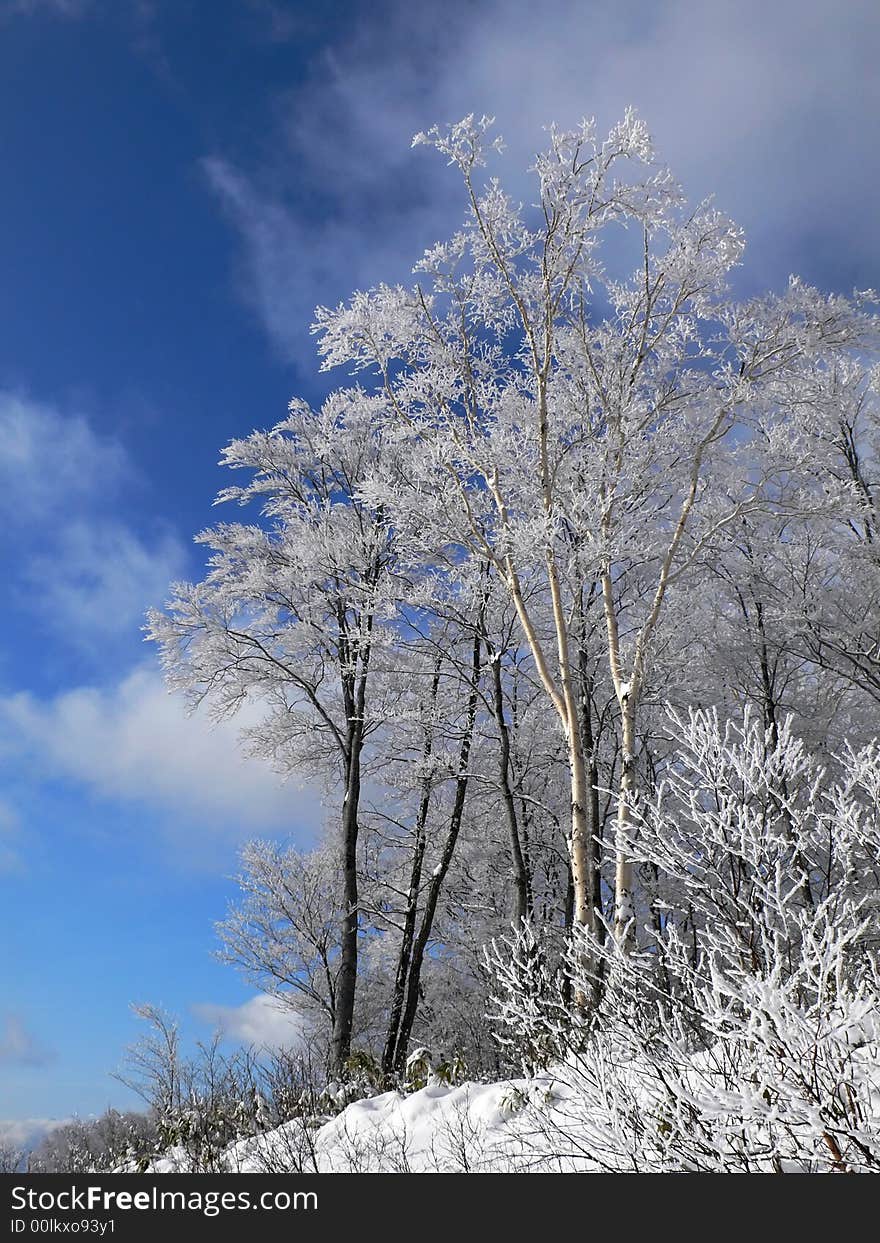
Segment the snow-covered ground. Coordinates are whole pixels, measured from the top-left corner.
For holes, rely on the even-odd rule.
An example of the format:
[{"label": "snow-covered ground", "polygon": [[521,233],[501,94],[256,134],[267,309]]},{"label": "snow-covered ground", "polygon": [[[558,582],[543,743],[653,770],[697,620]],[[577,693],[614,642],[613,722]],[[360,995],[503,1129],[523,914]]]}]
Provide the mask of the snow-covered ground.
[{"label": "snow-covered ground", "polygon": [[[315,1131],[297,1119],[273,1131],[237,1142],[226,1151],[224,1163],[229,1171],[245,1173],[298,1170],[322,1172],[482,1172],[536,1169],[595,1170],[594,1163],[570,1153],[561,1161],[551,1153],[538,1118],[560,1122],[570,1093],[550,1076],[487,1083],[469,1082],[455,1086],[436,1083],[406,1095],[393,1091],[355,1102]],[[188,1162],[183,1149],[173,1149],[149,1168],[155,1173],[185,1172]]]},{"label": "snow-covered ground", "polygon": [[[880,1123],[880,1045],[874,1037],[853,1047],[846,1085],[853,1113],[848,1123],[830,1095],[825,1103],[747,1083],[725,1086],[717,1052],[691,1055],[676,1069],[670,1065],[660,1076],[644,1061],[611,1049],[609,1055],[570,1060],[534,1077],[448,1085],[433,1076],[426,1087],[406,1093],[392,1091],[353,1102],[328,1121],[298,1119],[233,1144],[222,1153],[221,1167],[230,1172],[476,1172],[564,1172],[708,1170],[777,1172],[844,1168],[843,1145],[847,1144],[846,1169],[876,1169],[875,1154]],[[191,1167],[185,1150],[174,1147],[149,1168],[156,1173],[187,1172]]]}]

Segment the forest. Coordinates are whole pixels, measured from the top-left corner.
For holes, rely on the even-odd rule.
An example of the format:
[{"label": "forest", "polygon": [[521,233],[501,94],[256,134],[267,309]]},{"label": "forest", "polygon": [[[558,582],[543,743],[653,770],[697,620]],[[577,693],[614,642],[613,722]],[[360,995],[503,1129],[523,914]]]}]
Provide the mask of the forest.
[{"label": "forest", "polygon": [[532,201],[520,205],[488,170],[504,163],[491,118],[472,117],[416,136],[461,182],[462,225],[417,261],[411,285],[380,285],[316,312],[313,330],[322,367],[338,385],[317,409],[295,398],[282,420],[225,446],[219,520],[197,535],[207,561],[201,581],[176,583],[146,626],[172,692],[217,721],[242,714],[241,746],[289,780],[321,783],[326,825],[318,845],[255,839],[242,849],[236,896],[215,931],[219,957],[299,1022],[295,1048],[181,1051],[173,1017],[144,1006],[147,1032],[119,1073],[144,1096],[147,1110],[56,1130],[31,1157],[33,1169],[770,1171],[877,1172],[880,1167],[880,742],[880,377],[876,293],[828,294],[792,277],[784,290],[735,300],[727,287],[746,241],[714,202],[689,203],[633,110],[609,131],[552,128],[531,172]]}]

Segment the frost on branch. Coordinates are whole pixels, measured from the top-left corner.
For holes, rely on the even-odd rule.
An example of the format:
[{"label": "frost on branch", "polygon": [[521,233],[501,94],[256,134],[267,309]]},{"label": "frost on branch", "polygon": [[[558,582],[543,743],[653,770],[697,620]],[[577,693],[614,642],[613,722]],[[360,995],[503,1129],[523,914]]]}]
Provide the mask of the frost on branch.
[{"label": "frost on branch", "polygon": [[[455,164],[465,172],[485,164],[485,149],[484,138],[494,123],[495,118],[484,115],[477,121],[474,114],[470,114],[462,120],[444,127],[434,125],[426,132],[420,132],[413,136],[412,146],[426,145],[434,147],[443,154],[447,155],[450,164]],[[499,153],[504,150],[503,139],[499,136],[491,142],[490,147]]]},{"label": "frost on branch", "polygon": [[628,954],[583,932],[573,937],[565,970],[571,995],[590,992],[600,963],[605,989],[589,1021],[535,964],[539,954],[529,927],[492,959],[501,1042],[517,1049],[543,1051],[546,1067],[572,1090],[567,1112],[538,1119],[533,1143],[595,1153],[602,1168],[644,1171],[877,1171],[880,1167],[880,1013],[880,946],[876,876],[880,847],[880,756],[876,745],[840,756],[835,779],[823,770],[785,727],[774,746],[753,718],[723,727],[711,712],[669,718],[679,750],[651,806],[642,809],[638,854],[659,871],[660,917],[641,951]]}]

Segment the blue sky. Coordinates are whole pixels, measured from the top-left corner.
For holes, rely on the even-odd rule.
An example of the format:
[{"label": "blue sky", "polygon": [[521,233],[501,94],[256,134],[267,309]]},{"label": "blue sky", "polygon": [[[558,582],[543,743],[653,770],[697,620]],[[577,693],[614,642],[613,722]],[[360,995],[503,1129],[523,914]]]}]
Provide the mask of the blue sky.
[{"label": "blue sky", "polygon": [[552,0],[535,13],[520,1],[453,5],[337,4],[324,16],[292,0],[0,0],[0,430],[0,548],[5,596],[0,622],[0,919],[5,949],[0,967],[0,1121],[66,1117],[130,1100],[108,1074],[137,1032],[128,1004],[150,999],[181,1013],[190,1035],[209,1035],[208,1014],[241,1027],[254,992],[212,960],[213,926],[232,894],[237,846],[252,835],[311,837],[323,816],[316,791],[288,786],[237,754],[233,729],[211,731],[167,696],[139,629],[145,607],[161,602],[168,580],[200,572],[191,536],[215,517],[219,449],[232,437],[279,420],[293,394],[318,401],[330,382],[318,370],[309,329],[313,308],[380,280],[403,280],[423,248],[455,228],[461,207],[454,178],[441,162],[409,147],[412,133],[471,111],[494,113],[510,149],[503,170],[515,193],[528,195],[524,171],[547,123],[593,114],[608,124],[630,103],[642,110],[664,155],[694,198],[709,194],[745,228],[750,245],[737,281],[741,293],[782,285],[792,270],[829,289],[880,286],[877,241],[880,15],[873,0],[620,3]]}]

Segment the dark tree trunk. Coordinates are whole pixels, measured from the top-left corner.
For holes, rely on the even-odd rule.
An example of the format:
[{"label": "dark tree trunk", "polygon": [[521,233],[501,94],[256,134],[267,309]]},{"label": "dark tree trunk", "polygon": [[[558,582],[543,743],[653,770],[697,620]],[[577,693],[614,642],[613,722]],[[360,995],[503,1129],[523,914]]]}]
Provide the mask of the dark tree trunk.
[{"label": "dark tree trunk", "polygon": [[[426,829],[431,797],[431,779],[426,771],[416,820],[414,846],[403,928],[390,1010],[387,1034],[382,1059],[382,1071],[387,1078],[394,1072],[394,1062],[406,992],[406,984],[416,926],[423,860],[426,847]],[[431,731],[426,728],[423,750],[423,760],[426,766],[432,754],[433,742]],[[431,691],[432,703],[436,701],[439,685],[439,661],[435,667]]]},{"label": "dark tree trunk", "polygon": [[493,710],[499,733],[499,775],[509,834],[514,884],[514,922],[518,927],[524,919],[531,919],[533,906],[531,878],[526,852],[521,838],[514,794],[511,782],[511,748],[510,731],[505,717],[501,670],[500,653],[492,653],[489,658],[492,672]]},{"label": "dark tree trunk", "polygon": [[587,810],[590,838],[589,851],[591,896],[594,915],[593,932],[600,944],[604,942],[605,927],[602,918],[601,869],[601,835],[602,829],[599,790],[599,775],[597,753],[597,741],[593,726],[592,703],[592,680],[588,676],[585,654],[581,652],[582,697],[581,704],[581,727],[588,778],[588,801]]},{"label": "dark tree trunk", "polygon": [[413,943],[407,979],[406,995],[393,1057],[393,1070],[399,1074],[403,1070],[420,997],[420,982],[425,953],[432,931],[439,896],[454,853],[462,822],[468,783],[467,769],[475,726],[480,674],[482,641],[478,631],[474,639],[472,654],[471,689],[468,700],[466,728],[460,745],[455,793],[449,825],[440,860],[431,875],[418,932]]},{"label": "dark tree trunk", "polygon": [[331,1073],[337,1076],[343,1075],[346,1062],[350,1055],[357,978],[359,903],[357,857],[359,799],[360,795],[360,764],[362,744],[362,728],[356,724],[349,730],[346,785],[341,824],[341,844],[343,883],[343,910],[339,966],[336,982],[336,1009],[331,1041]]},{"label": "dark tree trunk", "polygon": [[[352,631],[344,606],[340,603],[338,614],[339,630],[339,653],[344,671],[353,667],[355,671],[343,673],[342,690],[347,724],[344,754],[346,777],[341,829],[341,851],[343,876],[342,897],[343,905],[339,968],[336,987],[336,1013],[331,1038],[331,1073],[338,1077],[344,1075],[346,1063],[350,1055],[357,985],[359,914],[358,864],[359,808],[361,785],[361,764],[366,725],[366,701],[373,628],[373,613],[362,613],[359,626]],[[380,566],[377,560],[367,580],[374,584],[378,580]]]},{"label": "dark tree trunk", "polygon": [[[754,606],[754,622],[750,616],[749,607],[741,590],[737,589],[740,606],[747,627],[754,628],[758,645],[758,655],[761,678],[761,706],[763,723],[769,743],[769,749],[774,750],[778,747],[780,737],[778,711],[780,707],[776,687],[776,663],[772,660],[765,624],[764,605],[753,588],[750,593]],[[801,870],[803,878],[799,888],[805,908],[813,910],[815,906],[808,867],[800,851],[794,851],[794,863]],[[780,782],[780,797],[774,799],[778,813],[787,827],[789,839],[794,841],[795,835],[788,806],[790,794],[787,782],[783,775]],[[754,559],[749,541],[745,538],[744,542],[747,559],[751,565]]]},{"label": "dark tree trunk", "polygon": [[[588,656],[582,639],[578,654],[581,696],[580,706],[581,736],[585,754],[588,788],[587,815],[589,830],[589,870],[591,903],[593,915],[591,930],[601,951],[590,967],[593,980],[591,1002],[594,1010],[600,1002],[604,985],[606,961],[601,949],[605,942],[606,930],[603,913],[601,868],[602,862],[602,820],[599,791],[598,740],[594,726],[593,707],[594,680],[589,668]],[[582,629],[587,630],[582,596],[580,603]]]}]

